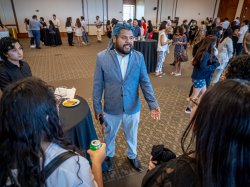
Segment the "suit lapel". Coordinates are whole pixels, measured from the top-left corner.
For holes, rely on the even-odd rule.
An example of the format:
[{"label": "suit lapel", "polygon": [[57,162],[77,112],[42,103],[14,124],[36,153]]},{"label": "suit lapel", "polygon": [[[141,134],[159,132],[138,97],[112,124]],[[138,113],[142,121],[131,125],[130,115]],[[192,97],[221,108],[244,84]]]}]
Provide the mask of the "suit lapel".
[{"label": "suit lapel", "polygon": [[118,59],[117,60],[117,55],[115,51],[114,50],[110,50],[110,53],[113,59],[112,61],[114,69],[114,72],[118,75],[119,79],[123,80],[122,79],[122,75]]}]

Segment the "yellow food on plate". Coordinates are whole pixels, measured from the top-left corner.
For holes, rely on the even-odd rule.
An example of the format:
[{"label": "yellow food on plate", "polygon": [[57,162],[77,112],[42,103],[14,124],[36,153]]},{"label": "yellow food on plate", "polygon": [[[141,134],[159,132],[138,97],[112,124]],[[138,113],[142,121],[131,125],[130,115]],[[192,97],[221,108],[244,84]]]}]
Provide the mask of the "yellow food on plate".
[{"label": "yellow food on plate", "polygon": [[78,100],[76,99],[70,99],[63,102],[63,104],[64,106],[69,107],[76,105],[78,102]]}]

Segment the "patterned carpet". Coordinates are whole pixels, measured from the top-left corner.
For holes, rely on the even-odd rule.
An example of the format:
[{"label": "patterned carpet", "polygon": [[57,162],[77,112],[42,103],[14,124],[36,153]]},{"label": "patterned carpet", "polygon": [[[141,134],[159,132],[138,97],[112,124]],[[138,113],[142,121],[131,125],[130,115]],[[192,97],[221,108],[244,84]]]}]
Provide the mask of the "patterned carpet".
[{"label": "patterned carpet", "polygon": [[[142,94],[140,94],[142,103],[141,116],[141,120],[139,125],[138,140],[138,157],[146,170],[152,146],[156,144],[163,144],[178,154],[181,154],[180,143],[180,138],[189,120],[189,115],[184,113],[186,99],[191,83],[190,77],[191,67],[190,63],[184,63],[183,68],[182,77],[172,77],[170,74],[172,67],[167,65],[173,61],[173,47],[171,47],[171,51],[166,59],[165,66],[166,76],[159,78],[150,73],[150,78],[157,98],[161,108],[162,114],[161,120],[156,122],[150,116],[150,112]],[[55,86],[62,85],[77,87],[77,94],[85,98],[88,102],[93,114],[92,101],[91,102],[92,84],[96,54],[100,51],[106,48],[108,41],[105,37],[102,43],[97,43],[95,37],[90,37],[90,45],[81,47],[76,46],[72,47],[68,46],[65,38],[63,38],[63,45],[55,47],[41,46],[42,50],[30,49],[28,39],[21,39],[22,45],[23,43],[25,59],[30,65],[34,76],[39,77]],[[104,174],[104,182],[107,182],[119,179],[132,175],[136,175],[138,173],[133,169],[132,169],[126,157],[126,143],[121,128],[116,139],[116,153],[114,167],[114,171]],[[94,120],[96,130],[99,137],[101,137],[101,134],[99,124]]]}]

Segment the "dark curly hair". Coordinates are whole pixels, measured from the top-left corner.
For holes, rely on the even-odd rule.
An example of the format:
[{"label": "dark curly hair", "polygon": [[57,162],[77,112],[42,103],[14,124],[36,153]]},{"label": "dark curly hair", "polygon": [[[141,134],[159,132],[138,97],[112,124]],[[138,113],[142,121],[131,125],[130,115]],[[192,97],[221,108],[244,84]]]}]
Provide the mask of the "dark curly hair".
[{"label": "dark curly hair", "polygon": [[[3,93],[0,103],[0,164],[0,186],[5,186],[7,179],[10,179],[12,186],[16,185],[18,186],[12,171],[13,167],[18,170],[17,180],[21,187],[37,187],[46,186],[44,174],[43,170],[44,166],[45,156],[44,151],[41,146],[41,141],[49,142],[53,142],[66,149],[66,144],[63,137],[63,132],[60,123],[53,88],[38,78],[29,77],[8,86]],[[40,159],[42,156],[42,166],[40,163]],[[80,168],[79,162],[77,163],[79,167]]]},{"label": "dark curly hair", "polygon": [[250,56],[248,55],[243,55],[234,58],[230,61],[227,69],[226,72],[225,77],[226,75],[226,79],[241,79],[250,81]]},{"label": "dark curly hair", "polygon": [[16,38],[9,37],[5,37],[1,39],[0,42],[0,56],[3,60],[7,60],[7,56],[6,55],[8,51],[15,48],[15,44],[18,43],[21,45],[19,46],[22,46],[18,40],[14,39]]}]

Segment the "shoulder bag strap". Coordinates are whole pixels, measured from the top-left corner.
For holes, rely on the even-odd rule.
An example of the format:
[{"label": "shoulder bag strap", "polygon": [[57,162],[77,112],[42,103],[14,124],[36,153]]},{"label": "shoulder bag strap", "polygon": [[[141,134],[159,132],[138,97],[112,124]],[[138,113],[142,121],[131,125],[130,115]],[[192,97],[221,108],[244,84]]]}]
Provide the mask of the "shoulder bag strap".
[{"label": "shoulder bag strap", "polygon": [[59,167],[62,163],[71,157],[74,156],[79,155],[77,154],[72,151],[67,151],[65,152],[64,152],[60,154],[51,161],[44,169],[45,176],[45,180],[52,174],[55,169]]}]

